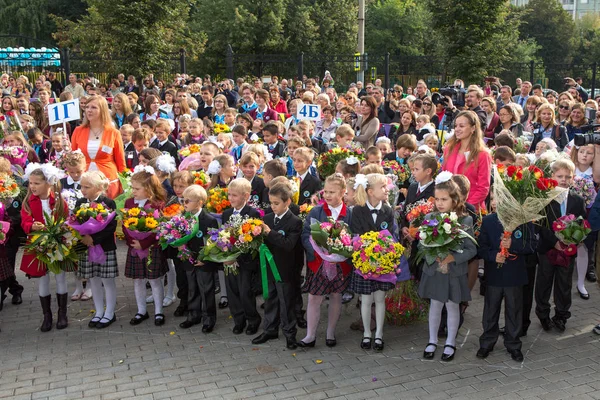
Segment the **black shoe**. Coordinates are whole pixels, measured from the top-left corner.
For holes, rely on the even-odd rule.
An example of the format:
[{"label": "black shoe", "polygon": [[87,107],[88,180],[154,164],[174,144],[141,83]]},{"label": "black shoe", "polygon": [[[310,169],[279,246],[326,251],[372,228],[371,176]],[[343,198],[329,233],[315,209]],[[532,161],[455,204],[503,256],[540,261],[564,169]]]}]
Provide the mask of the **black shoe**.
[{"label": "black shoe", "polygon": [[361,349],[368,350],[366,349],[371,349],[372,343],[372,339],[369,337],[364,337],[360,345]]},{"label": "black shoe", "polygon": [[500,329],[499,327],[499,334],[503,336],[505,335],[505,327],[501,327]]},{"label": "black shoe", "polygon": [[326,339],[326,346],[331,348],[335,347],[337,343],[336,339]]},{"label": "black shoe", "polygon": [[379,338],[375,338],[373,346],[373,349],[376,351],[383,351],[384,347],[384,343],[383,339]]},{"label": "black shoe", "polygon": [[492,349],[481,348],[477,351],[476,356],[478,358],[483,359],[487,358],[492,351]]},{"label": "black shoe", "polygon": [[455,355],[456,351],[456,347],[449,345],[445,345],[444,348],[449,347],[447,348],[451,348],[455,351],[450,355],[449,355],[445,353],[442,354],[441,359],[443,361],[447,362],[452,361]]},{"label": "black shoe", "polygon": [[433,359],[435,355],[435,350],[432,352],[428,352],[426,351],[427,347],[432,346],[434,346],[437,350],[437,345],[432,343],[428,343],[425,350],[423,354],[423,358],[426,359]]},{"label": "black shoe", "polygon": [[247,335],[254,335],[257,333],[260,324],[258,324],[254,326],[250,325],[247,327],[246,332]]},{"label": "black shoe", "polygon": [[96,328],[98,324],[102,318],[101,317],[97,317],[95,316],[89,321],[88,326],[90,328]]},{"label": "black shoe", "polygon": [[252,340],[252,344],[263,344],[270,340],[278,339],[278,334],[276,333],[271,333],[263,332],[262,334]]},{"label": "black shoe", "polygon": [[524,357],[521,351],[522,350],[515,349],[517,350],[507,350],[509,354],[510,352],[511,357],[514,361],[521,362],[524,360]]},{"label": "black shoe", "polygon": [[116,315],[117,314],[114,314],[112,319],[108,320],[110,319],[104,317],[96,324],[96,328],[101,329],[103,329],[109,326],[117,320]]},{"label": "black shoe", "polygon": [[544,331],[550,331],[554,325],[552,321],[548,318],[544,318],[540,320],[540,322]]},{"label": "black shoe", "polygon": [[305,342],[301,340],[302,341],[297,342],[298,347],[305,348],[311,348],[315,347],[316,339],[311,342]]},{"label": "black shoe", "polygon": [[138,325],[145,320],[149,319],[149,315],[147,312],[143,315],[138,313],[130,320],[130,324],[133,325]]},{"label": "black shoe", "polygon": [[201,323],[201,320],[199,319],[197,320],[187,320],[179,324],[179,327],[183,329],[187,329],[192,327]]},{"label": "black shoe", "polygon": [[22,297],[20,293],[16,294],[14,294],[12,298],[12,303],[13,305],[17,305],[22,304]]},{"label": "black shoe", "polygon": [[582,299],[587,300],[591,299],[590,298],[590,297],[589,293],[585,294],[583,294],[577,287],[577,291]]},{"label": "black shoe", "polygon": [[154,322],[155,326],[161,326],[165,324],[165,318],[164,314],[162,314],[158,313],[160,314],[155,314],[155,320]]},{"label": "black shoe", "polygon": [[297,349],[298,345],[295,339],[296,338],[287,338],[286,341],[286,348],[290,350],[294,350]]},{"label": "black shoe", "polygon": [[214,329],[214,324],[212,325],[203,325],[202,330],[203,333],[211,333]]},{"label": "black shoe", "polygon": [[232,331],[234,334],[238,335],[244,332],[245,324],[242,325],[235,325]]},{"label": "black shoe", "polygon": [[590,271],[586,274],[586,278],[588,281],[593,283],[597,281],[597,277],[595,271]]},{"label": "black shoe", "polygon": [[561,332],[564,332],[566,329],[566,321],[562,319],[557,318],[553,318],[553,321],[555,328]]},{"label": "black shoe", "polygon": [[175,318],[176,317],[180,317],[185,316],[185,315],[187,311],[187,306],[185,306],[180,303],[180,304],[176,309],[174,313]]},{"label": "black shoe", "polygon": [[227,297],[223,296],[220,299],[218,306],[219,309],[223,309],[228,307],[228,301]]},{"label": "black shoe", "polygon": [[305,317],[297,317],[297,325],[299,328],[306,329],[307,327],[307,321],[303,318]]}]

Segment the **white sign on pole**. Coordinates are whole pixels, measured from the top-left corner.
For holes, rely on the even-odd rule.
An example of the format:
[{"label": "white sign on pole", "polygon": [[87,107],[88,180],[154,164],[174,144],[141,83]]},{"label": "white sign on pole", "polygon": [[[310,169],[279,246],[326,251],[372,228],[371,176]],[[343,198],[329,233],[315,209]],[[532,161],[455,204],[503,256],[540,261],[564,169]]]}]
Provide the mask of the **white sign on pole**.
[{"label": "white sign on pole", "polygon": [[310,120],[317,121],[321,120],[321,108],[319,104],[302,104],[298,106],[297,111],[296,118],[299,120]]},{"label": "white sign on pole", "polygon": [[80,119],[81,118],[80,114],[79,99],[74,99],[68,101],[51,104],[47,105],[48,111],[48,117],[50,126],[71,121]]}]

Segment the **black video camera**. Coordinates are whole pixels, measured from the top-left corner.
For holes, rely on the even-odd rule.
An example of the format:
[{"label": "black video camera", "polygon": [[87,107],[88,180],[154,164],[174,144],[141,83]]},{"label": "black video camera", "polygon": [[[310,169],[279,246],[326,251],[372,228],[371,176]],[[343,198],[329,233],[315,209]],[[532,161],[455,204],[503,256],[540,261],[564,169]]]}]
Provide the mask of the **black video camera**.
[{"label": "black video camera", "polygon": [[452,103],[457,107],[465,107],[465,97],[466,91],[462,88],[458,86],[447,86],[439,89],[438,93],[433,93],[432,97],[432,101],[435,105],[442,104],[445,108],[448,104],[448,100],[447,97],[450,97],[452,99]]}]

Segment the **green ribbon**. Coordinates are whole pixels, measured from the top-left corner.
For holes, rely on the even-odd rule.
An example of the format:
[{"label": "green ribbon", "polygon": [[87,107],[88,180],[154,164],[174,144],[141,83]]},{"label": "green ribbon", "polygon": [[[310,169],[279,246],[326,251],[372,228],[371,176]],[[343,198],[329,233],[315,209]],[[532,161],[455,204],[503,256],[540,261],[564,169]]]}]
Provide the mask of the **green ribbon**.
[{"label": "green ribbon", "polygon": [[261,274],[262,280],[263,296],[265,300],[268,298],[268,289],[267,266],[267,262],[269,265],[272,273],[276,282],[280,282],[282,281],[276,265],[275,261],[271,252],[268,248],[266,244],[262,244],[259,249],[260,260]]}]

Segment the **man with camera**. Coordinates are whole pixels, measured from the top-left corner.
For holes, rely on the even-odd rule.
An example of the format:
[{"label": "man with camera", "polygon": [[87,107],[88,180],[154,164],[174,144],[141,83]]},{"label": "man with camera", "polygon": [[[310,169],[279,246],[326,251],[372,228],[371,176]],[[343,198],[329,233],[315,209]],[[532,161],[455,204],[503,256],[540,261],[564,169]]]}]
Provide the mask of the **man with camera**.
[{"label": "man with camera", "polygon": [[228,106],[235,108],[239,99],[239,94],[231,89],[231,83],[227,78],[218,84],[216,94],[223,94],[227,98]]},{"label": "man with camera", "polygon": [[564,77],[565,86],[565,90],[568,90],[573,89],[578,93],[581,98],[582,102],[585,103],[588,99],[589,97],[587,93],[573,78],[567,77],[565,79]]},{"label": "man with camera", "polygon": [[[466,96],[465,97],[465,103],[466,109],[470,110],[474,112],[479,116],[480,126],[483,131],[484,127],[485,129],[487,116],[485,112],[481,107],[480,104],[483,97],[483,90],[476,85],[472,85],[468,87]],[[445,108],[452,110],[452,122],[460,111],[453,103],[451,96],[446,96],[446,99],[448,99],[448,104]]]}]

